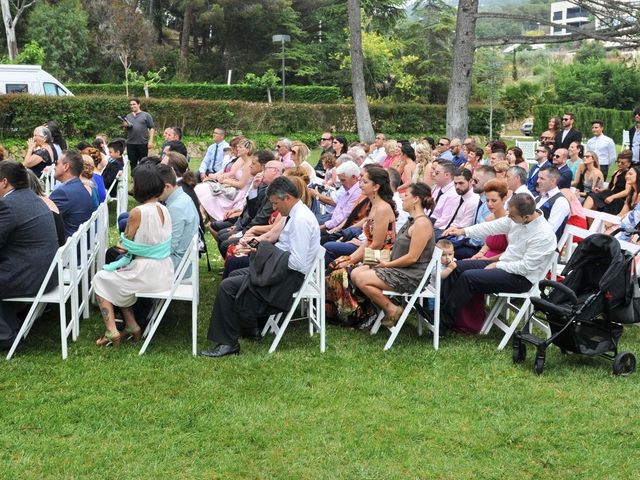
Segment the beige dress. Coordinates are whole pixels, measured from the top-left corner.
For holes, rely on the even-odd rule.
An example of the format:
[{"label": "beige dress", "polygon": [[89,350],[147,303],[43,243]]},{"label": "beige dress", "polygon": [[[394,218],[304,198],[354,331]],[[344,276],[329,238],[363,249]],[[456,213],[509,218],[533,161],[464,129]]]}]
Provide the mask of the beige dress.
[{"label": "beige dress", "polygon": [[[94,278],[95,293],[116,306],[123,307],[129,307],[136,302],[135,292],[158,292],[170,289],[172,284],[174,275],[173,266],[170,256],[161,260],[151,259],[137,256],[133,258],[130,264],[118,270],[111,272],[103,270],[98,272]],[[141,213],[141,222],[134,238],[135,242],[150,245],[162,243],[171,237],[172,225],[170,215],[166,207],[157,202],[138,206]],[[159,207],[164,214],[164,224],[158,212]]]}]

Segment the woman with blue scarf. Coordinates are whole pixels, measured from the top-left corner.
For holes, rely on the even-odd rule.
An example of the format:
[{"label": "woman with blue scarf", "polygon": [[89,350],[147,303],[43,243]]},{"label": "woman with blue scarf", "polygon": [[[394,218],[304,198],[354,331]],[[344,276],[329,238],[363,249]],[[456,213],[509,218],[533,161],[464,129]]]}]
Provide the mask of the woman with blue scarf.
[{"label": "woman with blue scarf", "polygon": [[[170,216],[165,206],[159,203],[159,198],[165,187],[154,164],[142,164],[133,171],[133,195],[140,205],[131,210],[126,229],[122,235],[118,246],[124,255],[115,262],[104,266],[103,270],[97,273],[93,280],[96,294],[106,331],[96,342],[98,346],[118,346],[123,338],[139,341],[141,337],[141,329],[136,320],[131,307],[136,301],[135,292],[160,292],[171,288],[173,277],[173,266],[170,256],[172,224]],[[126,326],[123,334],[118,331],[115,321],[114,306],[121,308]]]}]

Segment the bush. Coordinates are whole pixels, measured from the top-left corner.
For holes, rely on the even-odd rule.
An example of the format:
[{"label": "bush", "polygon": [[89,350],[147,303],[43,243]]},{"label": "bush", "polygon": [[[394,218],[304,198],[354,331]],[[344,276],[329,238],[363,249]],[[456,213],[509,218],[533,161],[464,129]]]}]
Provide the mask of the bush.
[{"label": "bush", "polygon": [[[254,86],[238,84],[231,85],[200,83],[191,83],[189,84],[160,84],[150,88],[150,96],[154,98],[168,98],[198,100],[231,100],[261,102],[267,102],[267,90]],[[338,87],[315,86],[297,86],[293,85],[285,88],[287,99],[292,102],[307,103],[337,103],[341,101],[340,91]],[[108,95],[125,96],[125,86],[122,84],[68,84],[67,87],[76,95]],[[130,96],[144,97],[142,85],[129,85]],[[277,101],[281,98],[282,90],[280,86],[276,86],[271,92],[273,100]]]},{"label": "bush", "polygon": [[[231,101],[221,101],[152,99],[143,103],[143,108],[153,116],[159,133],[167,126],[173,125],[180,126],[187,135],[208,135],[217,126],[224,125],[230,132],[264,132],[274,135],[291,135],[296,132],[320,132],[327,130],[344,133],[357,133],[354,106],[346,105],[276,103],[272,104]],[[0,95],[0,135],[8,138],[29,136],[34,127],[54,118],[60,125],[65,135],[77,138],[89,138],[102,130],[110,136],[122,135],[119,119],[115,118],[128,112],[128,102],[120,97],[87,96],[83,97],[43,97],[24,95]],[[446,105],[403,104],[399,105],[373,105],[370,110],[375,130],[390,134],[441,133],[445,132]],[[469,135],[488,135],[488,111],[485,107],[470,106]],[[494,111],[494,131],[498,131],[505,118],[504,110],[497,107]]]},{"label": "bush", "polygon": [[537,105],[533,110],[535,118],[534,125],[534,134],[539,135],[547,129],[549,118],[556,116],[561,117],[564,112],[571,112],[576,115],[575,128],[583,133],[583,142],[591,136],[591,121],[597,119],[604,121],[604,130],[605,134],[611,137],[617,143],[621,143],[622,137],[622,130],[630,128],[633,123],[633,119],[629,111],[616,110],[581,106],[559,105]]}]

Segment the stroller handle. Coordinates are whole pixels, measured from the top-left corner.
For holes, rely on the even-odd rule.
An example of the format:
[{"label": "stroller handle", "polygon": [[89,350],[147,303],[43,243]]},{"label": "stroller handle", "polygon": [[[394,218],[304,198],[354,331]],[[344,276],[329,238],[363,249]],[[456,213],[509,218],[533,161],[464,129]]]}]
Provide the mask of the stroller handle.
[{"label": "stroller handle", "polygon": [[542,292],[546,287],[550,287],[555,288],[561,291],[568,296],[571,301],[572,301],[574,305],[578,303],[578,299],[575,292],[565,285],[561,283],[545,279],[539,282],[539,287]]}]

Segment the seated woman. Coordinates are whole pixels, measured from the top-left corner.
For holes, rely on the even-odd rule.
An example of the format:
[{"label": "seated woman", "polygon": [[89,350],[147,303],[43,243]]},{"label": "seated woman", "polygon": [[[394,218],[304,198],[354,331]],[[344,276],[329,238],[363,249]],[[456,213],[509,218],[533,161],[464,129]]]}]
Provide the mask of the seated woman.
[{"label": "seated woman", "polygon": [[587,151],[584,156],[584,160],[577,170],[572,183],[572,186],[576,188],[576,194],[582,203],[584,202],[588,195],[590,193],[596,189],[602,189],[604,182],[604,177],[599,165],[597,154],[592,151]]},{"label": "seated woman", "polygon": [[402,183],[398,188],[398,190],[403,190],[413,183],[414,172],[416,169],[416,156],[414,148],[408,143],[403,143],[401,146],[401,152],[400,161],[396,169],[401,176]]},{"label": "seated woman", "polygon": [[633,210],[635,206],[640,201],[640,165],[633,165],[628,171],[626,175],[625,174],[626,185],[629,190],[628,194],[621,209],[617,214],[619,217],[625,217],[629,212]]},{"label": "seated woman", "polygon": [[395,140],[387,140],[384,145],[385,152],[387,156],[383,162],[382,165],[383,168],[390,168],[393,164],[399,160],[400,154],[400,150],[398,142]]},{"label": "seated woman", "polygon": [[95,173],[100,175],[108,163],[108,157],[102,154],[100,150],[92,146],[88,146],[80,150],[83,155],[89,155],[93,159],[94,163]]},{"label": "seated woman", "polygon": [[[96,274],[93,281],[96,294],[106,331],[96,342],[98,346],[118,346],[125,335],[135,341],[139,340],[142,333],[131,308],[136,301],[135,292],[159,292],[171,288],[173,280],[173,264],[170,257],[172,225],[168,210],[158,201],[165,187],[156,167],[151,164],[142,164],[133,171],[133,197],[141,204],[131,210],[126,230],[121,236],[121,248],[126,257],[115,264],[105,265],[104,269]],[[116,328],[114,310],[115,305],[121,308],[126,326],[123,336]]]},{"label": "seated woman", "polygon": [[373,167],[365,169],[360,181],[362,193],[368,197],[371,203],[370,209],[363,225],[363,231],[366,235],[367,241],[361,244],[353,253],[338,258],[330,264],[333,270],[328,276],[326,285],[327,317],[336,319],[346,325],[356,325],[367,321],[374,312],[359,307],[358,301],[354,301],[353,293],[349,286],[348,278],[349,272],[353,266],[359,264],[364,258],[365,248],[370,248],[376,250],[391,250],[395,239],[395,224],[397,215],[388,173],[380,167]]},{"label": "seated woman", "polygon": [[83,155],[83,162],[84,166],[82,174],[80,178],[92,197],[96,207],[106,199],[106,190],[102,176],[95,173],[95,167],[94,160],[88,155]]},{"label": "seated woman", "polygon": [[431,164],[432,160],[432,150],[430,144],[426,141],[422,141],[415,146],[416,166],[413,176],[413,183],[423,182],[429,186],[433,185],[433,179],[431,173],[432,168]]},{"label": "seated woman", "polygon": [[631,150],[623,150],[618,156],[618,168],[613,175],[607,189],[593,188],[591,193],[588,194],[583,206],[586,208],[616,215],[622,210],[625,200],[630,192],[632,187],[627,183],[625,177],[631,165],[632,154]]},{"label": "seated woman", "polygon": [[388,290],[412,293],[418,286],[430,261],[435,246],[433,226],[424,212],[433,208],[434,204],[429,187],[423,183],[417,183],[409,186],[402,196],[402,207],[409,215],[409,219],[398,233],[392,249],[390,261],[381,261],[375,266],[362,265],[355,268],[351,273],[351,278],[356,288],[385,313],[382,323],[388,327],[394,326],[403,312],[403,307],[397,305],[381,292]]},{"label": "seated woman", "polygon": [[584,151],[584,147],[580,142],[574,141],[569,146],[568,151],[568,155],[567,166],[571,169],[572,173],[573,179],[575,179],[577,170],[583,162]]},{"label": "seated woman", "polygon": [[521,148],[517,147],[513,147],[508,149],[506,154],[506,158],[510,166],[519,166],[528,171],[529,167],[528,163],[526,161],[523,156],[523,152]]},{"label": "seated woman", "polygon": [[33,136],[27,142],[28,147],[24,159],[24,166],[30,169],[40,178],[45,168],[54,164],[58,158],[51,144],[51,135],[48,128],[40,126],[35,128],[33,132]]},{"label": "seated woman", "polygon": [[315,170],[307,161],[309,157],[310,151],[306,144],[302,143],[304,142],[297,141],[292,142],[291,158],[295,165],[300,168],[304,169],[307,174],[309,178],[309,183],[314,184],[317,182]]},{"label": "seated woman", "polygon": [[467,161],[463,164],[461,168],[469,170],[472,174],[476,172],[477,167],[482,164],[483,150],[478,147],[472,147],[466,149],[466,157]]},{"label": "seated woman", "polygon": [[[253,141],[246,139],[237,142],[236,148],[237,159],[229,171],[216,176],[212,181],[206,181],[197,185],[194,189],[202,207],[210,218],[215,221],[223,220],[227,211],[242,208],[247,193],[252,182],[252,178],[250,170],[251,160],[255,152],[255,145]],[[236,190],[229,192],[229,196],[219,192],[226,187],[231,187]]]},{"label": "seated woman", "polygon": [[[498,179],[494,179],[486,182],[484,187],[484,191],[486,199],[486,205],[491,214],[486,217],[484,221],[491,221],[506,216],[505,202],[508,194],[508,188],[506,182]],[[500,256],[506,249],[508,244],[506,235],[502,234],[485,237],[484,244],[477,253],[469,258],[476,260],[491,260],[495,261],[499,260]]]}]

